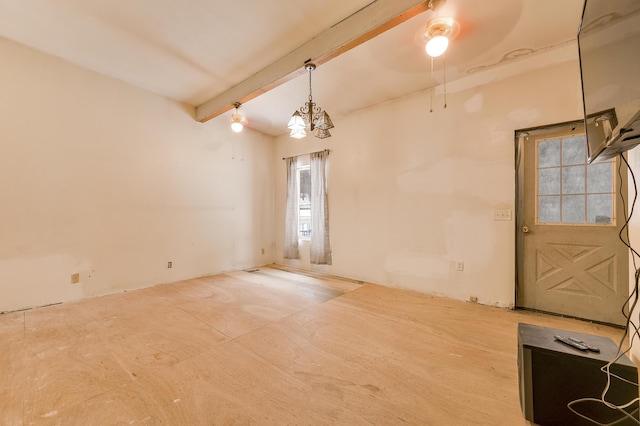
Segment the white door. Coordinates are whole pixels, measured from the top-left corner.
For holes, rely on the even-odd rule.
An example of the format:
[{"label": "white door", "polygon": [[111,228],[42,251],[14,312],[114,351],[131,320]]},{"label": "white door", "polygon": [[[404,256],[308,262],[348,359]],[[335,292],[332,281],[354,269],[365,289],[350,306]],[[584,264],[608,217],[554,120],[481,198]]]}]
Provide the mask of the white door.
[{"label": "white door", "polygon": [[518,307],[560,314],[612,324],[624,324],[625,318],[621,311],[629,294],[628,267],[628,250],[618,237],[625,218],[623,199],[618,195],[622,181],[622,194],[626,189],[626,168],[620,179],[617,172],[617,160],[587,165],[586,139],[581,124],[574,123],[550,131],[534,132],[520,136],[518,147],[519,168],[518,175],[518,269],[517,302]]}]

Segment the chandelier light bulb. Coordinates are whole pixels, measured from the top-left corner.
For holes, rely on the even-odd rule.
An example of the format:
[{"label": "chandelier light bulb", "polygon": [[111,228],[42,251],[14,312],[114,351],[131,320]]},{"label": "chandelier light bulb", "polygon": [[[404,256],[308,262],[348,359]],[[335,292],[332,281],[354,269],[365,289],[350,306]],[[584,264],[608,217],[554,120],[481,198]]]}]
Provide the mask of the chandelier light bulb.
[{"label": "chandelier light bulb", "polygon": [[447,37],[442,35],[439,35],[429,39],[426,45],[426,51],[429,56],[433,57],[437,57],[442,55],[447,49],[449,41]]},{"label": "chandelier light bulb", "polygon": [[303,127],[300,129],[292,129],[290,133],[290,137],[297,139],[300,139],[306,137],[306,133]]},{"label": "chandelier light bulb", "polygon": [[330,136],[330,133],[328,133],[328,130],[334,127],[333,123],[328,114],[326,111],[322,111],[320,114],[319,118],[316,125],[317,128],[322,130],[326,130],[328,135]]},{"label": "chandelier light bulb", "polygon": [[305,128],[306,124],[302,116],[299,111],[295,111],[290,120],[287,127],[292,130],[300,130]]},{"label": "chandelier light bulb", "polygon": [[332,136],[328,129],[323,129],[317,128],[314,136],[320,139],[324,139]]}]

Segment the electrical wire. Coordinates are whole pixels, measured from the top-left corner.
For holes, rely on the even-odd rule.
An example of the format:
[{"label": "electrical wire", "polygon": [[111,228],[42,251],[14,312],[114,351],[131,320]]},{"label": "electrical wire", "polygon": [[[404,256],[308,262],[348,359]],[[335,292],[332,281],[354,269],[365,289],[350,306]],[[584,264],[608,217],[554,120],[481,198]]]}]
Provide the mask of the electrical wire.
[{"label": "electrical wire", "polygon": [[[630,250],[634,272],[634,284],[633,289],[621,308],[625,321],[624,331],[619,343],[616,356],[599,369],[606,374],[607,381],[600,399],[594,398],[583,398],[572,401],[567,404],[567,408],[580,417],[599,426],[612,426],[626,420],[632,420],[635,424],[640,425],[640,421],[637,415],[639,410],[637,407],[629,413],[625,409],[639,403],[640,397],[634,398],[625,404],[614,404],[606,399],[612,384],[612,378],[638,387],[638,383],[630,381],[611,372],[611,367],[631,351],[635,338],[640,338],[640,331],[637,324],[632,320],[633,315],[637,308],[639,291],[640,271],[637,266],[636,257],[640,258],[640,254],[630,245],[629,226],[632,219],[638,196],[638,189],[636,179],[632,169],[626,158],[621,152],[617,171],[620,183],[619,192],[621,197],[625,221],[619,232],[619,240]],[[581,402],[596,402],[604,404],[607,408],[618,411],[623,416],[611,423],[601,423],[589,417],[578,412],[573,406]],[[632,180],[634,197],[630,205],[629,215],[627,217],[627,208],[623,191],[622,162],[626,165],[627,171]],[[627,350],[623,350],[624,343],[629,337],[629,331],[633,329]]]}]

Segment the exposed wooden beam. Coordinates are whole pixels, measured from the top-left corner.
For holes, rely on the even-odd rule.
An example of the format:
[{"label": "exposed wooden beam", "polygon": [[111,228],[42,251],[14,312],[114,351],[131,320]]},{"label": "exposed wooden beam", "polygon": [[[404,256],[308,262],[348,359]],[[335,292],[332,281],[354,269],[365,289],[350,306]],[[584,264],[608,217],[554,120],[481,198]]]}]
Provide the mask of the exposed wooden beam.
[{"label": "exposed wooden beam", "polygon": [[311,60],[317,65],[328,61],[427,10],[443,0],[420,1],[412,0],[376,0],[357,12],[329,28],[291,52],[240,83],[206,102],[196,108],[196,117],[198,121],[205,122],[232,109],[235,102],[244,103],[306,72],[304,66],[305,62]]}]

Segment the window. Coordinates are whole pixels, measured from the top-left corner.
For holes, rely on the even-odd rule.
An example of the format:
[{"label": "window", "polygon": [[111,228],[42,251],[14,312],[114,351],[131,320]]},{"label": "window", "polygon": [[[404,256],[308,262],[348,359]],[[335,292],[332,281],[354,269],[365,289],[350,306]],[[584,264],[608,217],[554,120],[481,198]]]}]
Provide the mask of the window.
[{"label": "window", "polygon": [[309,260],[310,264],[320,264],[331,265],[332,259],[329,231],[329,217],[327,183],[327,165],[328,149],[304,155],[286,158],[287,184],[283,254],[284,259],[300,259],[299,246],[299,239],[308,240]]},{"label": "window", "polygon": [[538,141],[536,150],[537,185],[536,222],[543,224],[590,224],[609,225],[614,224],[614,161],[610,161],[587,165],[587,156],[586,139],[584,135],[569,135],[565,137]]},{"label": "window", "polygon": [[298,201],[298,231],[300,239],[309,239],[311,234],[311,186],[310,165],[302,166],[297,168],[297,175],[299,192]]}]

